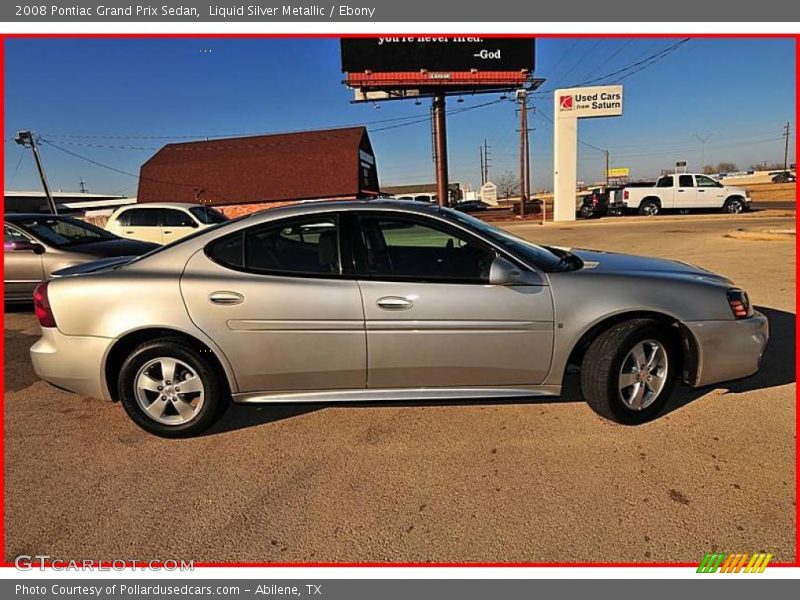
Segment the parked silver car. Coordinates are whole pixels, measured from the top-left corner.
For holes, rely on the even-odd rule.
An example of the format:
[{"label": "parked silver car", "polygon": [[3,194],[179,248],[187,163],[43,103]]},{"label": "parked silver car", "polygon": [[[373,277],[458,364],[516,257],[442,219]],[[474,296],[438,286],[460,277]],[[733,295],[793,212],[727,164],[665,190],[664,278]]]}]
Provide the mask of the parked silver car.
[{"label": "parked silver car", "polygon": [[34,289],[40,282],[51,278],[54,272],[76,264],[98,261],[98,259],[125,256],[129,259],[158,248],[157,244],[123,239],[93,225],[71,217],[45,214],[18,214],[6,214],[4,225],[4,302],[31,302]]},{"label": "parked silver car", "polygon": [[679,378],[697,387],[757,372],[768,338],[768,319],[753,310],[746,294],[726,278],[685,263],[604,252],[537,246],[461,212],[393,200],[309,203],[259,213],[208,229],[131,262],[73,267],[35,291],[42,336],[31,349],[34,368],[43,379],[79,394],[120,401],[136,424],[157,435],[177,438],[203,432],[230,403],[327,401],[444,399],[559,395],[568,365],[580,366],[583,395],[596,411],[625,423],[640,423],[656,416]]}]

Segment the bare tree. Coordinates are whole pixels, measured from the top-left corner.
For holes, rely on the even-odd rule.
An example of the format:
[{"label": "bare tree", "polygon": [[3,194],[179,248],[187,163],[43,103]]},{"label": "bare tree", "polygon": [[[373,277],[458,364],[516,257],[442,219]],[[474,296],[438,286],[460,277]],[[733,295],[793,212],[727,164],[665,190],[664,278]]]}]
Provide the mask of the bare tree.
[{"label": "bare tree", "polygon": [[505,171],[499,176],[495,182],[497,186],[498,194],[506,199],[519,193],[519,177],[511,171]]},{"label": "bare tree", "polygon": [[738,166],[733,162],[720,162],[717,166],[717,172],[722,173],[729,173],[738,171]]}]

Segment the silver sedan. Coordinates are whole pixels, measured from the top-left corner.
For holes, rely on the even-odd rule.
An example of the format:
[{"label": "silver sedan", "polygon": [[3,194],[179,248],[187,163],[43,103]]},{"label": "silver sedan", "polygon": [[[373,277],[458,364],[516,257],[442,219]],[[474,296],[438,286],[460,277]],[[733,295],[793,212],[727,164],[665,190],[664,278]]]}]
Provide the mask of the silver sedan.
[{"label": "silver sedan", "polygon": [[756,373],[768,339],[768,319],[752,309],[746,293],[726,278],[685,263],[620,254],[537,246],[461,212],[399,201],[313,202],[259,213],[208,229],[140,258],[73,267],[36,289],[35,304],[43,335],[30,350],[35,370],[45,381],[78,393],[120,402],[139,426],[162,437],[198,435],[214,423],[230,403],[436,399],[559,396],[568,367],[579,367],[583,396],[596,411],[622,423],[641,423],[658,415],[678,379],[697,387]]}]

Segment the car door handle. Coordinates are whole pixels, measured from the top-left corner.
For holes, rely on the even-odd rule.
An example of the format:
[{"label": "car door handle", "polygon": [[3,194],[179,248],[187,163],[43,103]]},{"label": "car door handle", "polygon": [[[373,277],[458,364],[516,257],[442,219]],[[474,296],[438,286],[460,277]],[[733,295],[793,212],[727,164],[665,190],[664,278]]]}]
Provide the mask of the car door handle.
[{"label": "car door handle", "polygon": [[678,193],[682,193],[686,190],[680,189],[676,191],[680,192]]},{"label": "car door handle", "polygon": [[170,234],[174,232],[171,230],[164,230],[163,233],[166,234]]},{"label": "car door handle", "polygon": [[218,291],[210,294],[208,298],[211,303],[219,305],[236,305],[242,303],[244,300],[244,296],[236,292],[224,291]]},{"label": "car door handle", "polygon": [[701,189],[700,189],[696,191],[698,191],[698,193],[705,193],[705,190]]},{"label": "car door handle", "polygon": [[136,233],[132,230],[125,230],[126,235],[127,234],[131,234]]},{"label": "car door handle", "polygon": [[410,309],[413,305],[413,301],[407,298],[392,296],[379,298],[376,302],[377,306],[385,310],[405,310]]}]

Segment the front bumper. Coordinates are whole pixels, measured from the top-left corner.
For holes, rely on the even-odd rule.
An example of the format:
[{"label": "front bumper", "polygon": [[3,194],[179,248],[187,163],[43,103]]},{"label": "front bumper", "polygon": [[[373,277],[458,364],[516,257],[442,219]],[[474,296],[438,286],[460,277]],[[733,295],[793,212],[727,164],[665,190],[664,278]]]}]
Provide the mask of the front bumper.
[{"label": "front bumper", "polygon": [[86,396],[111,400],[105,384],[103,364],[105,356],[113,340],[108,338],[64,335],[55,328],[43,328],[41,338],[31,347],[30,352],[34,370],[40,378],[58,387]]},{"label": "front bumper", "polygon": [[696,343],[697,357],[697,371],[692,384],[697,387],[745,377],[753,374],[758,371],[769,339],[769,323],[766,316],[756,310],[755,315],[747,319],[724,321],[702,321],[685,323],[692,334]]}]

